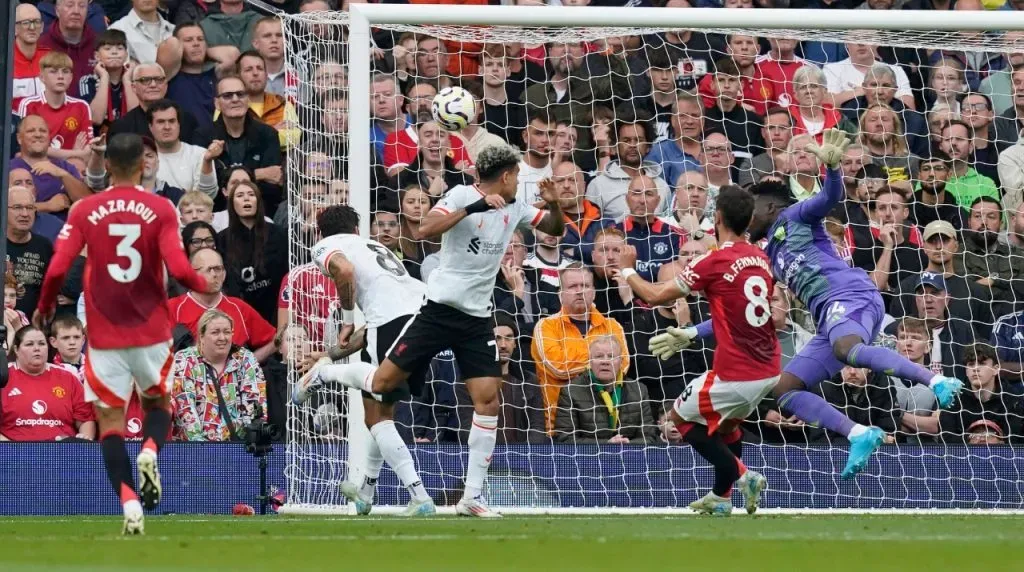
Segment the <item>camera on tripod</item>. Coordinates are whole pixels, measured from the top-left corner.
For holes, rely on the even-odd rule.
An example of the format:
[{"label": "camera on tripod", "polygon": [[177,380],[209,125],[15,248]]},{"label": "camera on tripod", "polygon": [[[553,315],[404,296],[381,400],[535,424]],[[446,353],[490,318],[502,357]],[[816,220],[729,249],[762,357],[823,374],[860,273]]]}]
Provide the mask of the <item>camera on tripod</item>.
[{"label": "camera on tripod", "polygon": [[264,457],[272,451],[272,443],[277,434],[275,426],[267,422],[264,418],[263,408],[257,405],[251,422],[245,426],[244,433],[244,440],[247,452],[256,457]]}]

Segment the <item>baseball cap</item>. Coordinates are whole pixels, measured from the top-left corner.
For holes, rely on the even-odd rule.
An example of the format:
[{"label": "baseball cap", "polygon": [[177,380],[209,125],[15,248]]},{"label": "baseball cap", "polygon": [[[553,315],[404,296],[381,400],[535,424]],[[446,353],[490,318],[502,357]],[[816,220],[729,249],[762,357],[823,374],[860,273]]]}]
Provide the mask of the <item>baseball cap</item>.
[{"label": "baseball cap", "polygon": [[919,289],[925,286],[929,286],[940,291],[946,291],[946,287],[944,278],[941,274],[929,272],[922,272],[916,289]]},{"label": "baseball cap", "polygon": [[952,238],[956,238],[956,231],[952,224],[944,220],[937,220],[929,223],[924,228],[922,236],[923,240],[927,242],[931,238],[937,235],[946,236]]}]

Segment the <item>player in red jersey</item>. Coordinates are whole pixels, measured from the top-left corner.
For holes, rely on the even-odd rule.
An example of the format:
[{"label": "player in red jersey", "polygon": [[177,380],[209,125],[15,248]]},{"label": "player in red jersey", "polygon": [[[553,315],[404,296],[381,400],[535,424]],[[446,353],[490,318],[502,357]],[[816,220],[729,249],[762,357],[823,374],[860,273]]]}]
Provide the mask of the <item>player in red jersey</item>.
[{"label": "player in red jersey", "polygon": [[635,263],[635,251],[628,247],[620,256],[621,275],[637,295],[651,305],[661,305],[695,291],[703,291],[710,303],[712,319],[696,327],[672,328],[651,340],[650,350],[664,360],[689,345],[695,339],[713,333],[716,341],[712,370],[691,382],[676,401],[670,417],[686,441],[715,467],[715,482],[711,492],[689,506],[698,513],[726,515],[732,512],[730,496],[734,483],[742,491],[748,513],[755,512],[766,483],[763,476],[746,468],[742,462],[742,435],[739,425],[778,382],[781,372],[780,348],[771,319],[770,299],[774,282],[769,261],[762,250],[746,241],[744,235],[753,214],[754,198],[748,191],[732,185],[720,189],[715,216],[715,226],[719,249],[694,260],[670,282],[651,284],[640,278],[630,265]]},{"label": "player in red jersey", "polygon": [[74,206],[55,244],[57,250],[49,266],[33,321],[39,327],[53,315],[57,295],[71,264],[86,243],[89,247],[83,287],[89,342],[85,373],[86,399],[95,404],[106,471],[124,507],[124,534],[142,534],[143,516],[123,438],[125,405],[137,384],[146,414],[143,423],[143,446],[137,460],[141,484],[139,491],[148,510],[160,501],[161,489],[156,457],[166,439],[171,420],[168,393],[168,379],[171,363],[171,319],[167,303],[165,266],[178,281],[192,290],[206,291],[206,282],[189,265],[178,231],[178,219],[173,205],[168,200],[142,190],[143,142],[137,134],[118,134],[109,141],[106,151],[106,167],[113,185],[106,191],[83,199]]}]

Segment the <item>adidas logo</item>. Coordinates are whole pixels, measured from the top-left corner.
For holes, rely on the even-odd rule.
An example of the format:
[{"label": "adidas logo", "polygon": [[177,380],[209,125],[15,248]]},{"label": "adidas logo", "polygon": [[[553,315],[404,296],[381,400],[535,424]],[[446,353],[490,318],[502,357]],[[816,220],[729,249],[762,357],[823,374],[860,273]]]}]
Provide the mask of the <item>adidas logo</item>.
[{"label": "adidas logo", "polygon": [[19,396],[23,394],[22,393],[19,388],[14,388],[6,395],[9,397]]}]

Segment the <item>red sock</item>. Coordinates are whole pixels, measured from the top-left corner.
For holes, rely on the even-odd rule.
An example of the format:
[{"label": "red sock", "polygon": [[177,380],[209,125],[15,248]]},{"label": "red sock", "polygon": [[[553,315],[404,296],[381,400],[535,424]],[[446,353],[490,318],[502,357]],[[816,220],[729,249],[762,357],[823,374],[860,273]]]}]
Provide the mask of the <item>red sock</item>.
[{"label": "red sock", "polygon": [[130,485],[126,483],[122,483],[120,493],[120,500],[122,505],[123,505],[130,501],[138,501],[138,498],[135,492]]},{"label": "red sock", "polygon": [[154,441],[151,437],[146,439],[142,445],[142,450],[148,450],[155,454],[158,453],[159,449],[158,445]]},{"label": "red sock", "polygon": [[739,472],[739,476],[741,477],[746,473],[748,469],[747,468],[741,459],[737,458],[736,457],[736,461]]}]

